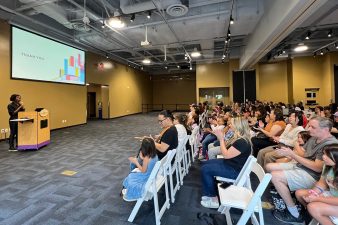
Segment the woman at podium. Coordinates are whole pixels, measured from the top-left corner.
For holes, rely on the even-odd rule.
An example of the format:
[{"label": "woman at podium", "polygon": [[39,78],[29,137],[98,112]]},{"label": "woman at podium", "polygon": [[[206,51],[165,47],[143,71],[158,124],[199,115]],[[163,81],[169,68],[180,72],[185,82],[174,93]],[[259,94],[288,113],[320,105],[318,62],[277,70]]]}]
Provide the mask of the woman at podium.
[{"label": "woman at podium", "polygon": [[7,105],[8,112],[10,117],[9,120],[10,129],[9,146],[9,151],[16,151],[16,149],[14,145],[14,140],[16,137],[16,141],[17,143],[18,124],[18,122],[16,121],[12,121],[10,120],[18,119],[18,112],[22,111],[26,111],[25,110],[22,100],[21,102],[21,96],[17,94],[12,94],[10,98],[11,103]]}]

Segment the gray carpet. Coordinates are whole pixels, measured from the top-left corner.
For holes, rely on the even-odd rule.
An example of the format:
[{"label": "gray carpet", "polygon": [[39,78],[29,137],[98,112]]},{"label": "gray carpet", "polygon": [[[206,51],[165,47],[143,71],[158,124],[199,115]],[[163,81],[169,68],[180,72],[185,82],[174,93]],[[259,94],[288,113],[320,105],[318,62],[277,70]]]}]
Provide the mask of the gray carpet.
[{"label": "gray carpet", "polygon": [[[135,203],[124,202],[119,195],[122,180],[129,172],[128,156],[135,155],[140,144],[134,137],[143,135],[156,134],[160,131],[155,113],[134,115],[111,120],[99,121],[89,121],[88,124],[54,131],[51,134],[51,144],[37,151],[7,152],[8,146],[4,141],[0,142],[0,224],[8,225],[31,224],[37,225],[72,224],[93,224],[97,225],[110,224],[119,225],[130,224],[127,219]],[[217,220],[224,221],[224,216],[218,214],[216,210],[207,210],[199,204],[201,183],[200,185],[199,163],[195,163],[184,181],[184,185],[177,194],[176,201],[165,213],[161,221],[163,225],[184,224],[204,224],[213,217]],[[155,224],[152,200],[142,205],[140,210],[135,219],[134,224],[147,225]],[[265,212],[266,224],[280,224],[273,219],[270,212]],[[60,175],[65,170],[70,170],[78,172],[73,176]],[[197,213],[205,213],[202,220],[197,218]],[[234,218],[238,217],[238,212],[234,211]]]}]

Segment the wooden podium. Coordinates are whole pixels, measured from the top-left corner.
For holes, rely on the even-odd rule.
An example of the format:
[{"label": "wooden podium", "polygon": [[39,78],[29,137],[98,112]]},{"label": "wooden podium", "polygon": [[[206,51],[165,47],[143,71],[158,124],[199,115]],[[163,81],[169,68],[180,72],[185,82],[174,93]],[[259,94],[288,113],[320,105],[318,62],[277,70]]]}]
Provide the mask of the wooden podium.
[{"label": "wooden podium", "polygon": [[50,143],[50,131],[49,114],[48,110],[44,109],[39,112],[36,111],[32,112],[19,112],[18,117],[18,144],[17,149],[20,150],[34,149],[38,149]]}]

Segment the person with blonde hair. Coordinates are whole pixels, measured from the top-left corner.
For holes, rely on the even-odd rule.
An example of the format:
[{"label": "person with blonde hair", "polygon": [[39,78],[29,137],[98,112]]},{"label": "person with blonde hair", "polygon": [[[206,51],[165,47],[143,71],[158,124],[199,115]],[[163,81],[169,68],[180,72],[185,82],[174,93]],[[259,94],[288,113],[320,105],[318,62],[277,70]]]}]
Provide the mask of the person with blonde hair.
[{"label": "person with blonde hair", "polygon": [[204,162],[201,169],[202,173],[202,196],[201,205],[208,208],[218,208],[219,206],[217,195],[217,190],[216,185],[214,181],[214,176],[219,176],[228,178],[232,179],[236,179],[246,161],[251,154],[252,150],[252,146],[250,136],[250,130],[249,125],[247,120],[246,120],[239,117],[231,119],[230,127],[234,132],[234,137],[230,146],[227,147],[224,138],[224,130],[216,130],[213,132],[217,137],[220,142],[221,152],[224,158],[220,159],[214,159]]}]

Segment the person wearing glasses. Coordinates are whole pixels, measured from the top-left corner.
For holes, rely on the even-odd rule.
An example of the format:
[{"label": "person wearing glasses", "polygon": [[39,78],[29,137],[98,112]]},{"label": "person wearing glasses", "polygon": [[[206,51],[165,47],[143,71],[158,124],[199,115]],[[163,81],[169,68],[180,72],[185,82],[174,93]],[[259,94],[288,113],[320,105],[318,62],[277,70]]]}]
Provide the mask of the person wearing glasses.
[{"label": "person wearing glasses", "polygon": [[162,130],[159,135],[155,140],[155,145],[157,153],[159,160],[161,160],[167,153],[167,151],[177,148],[178,144],[178,133],[176,128],[173,122],[174,118],[172,114],[169,110],[164,110],[159,113],[158,117],[158,121],[161,126]]}]

